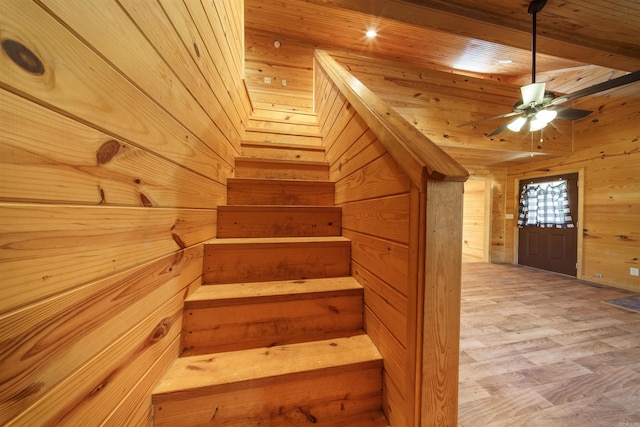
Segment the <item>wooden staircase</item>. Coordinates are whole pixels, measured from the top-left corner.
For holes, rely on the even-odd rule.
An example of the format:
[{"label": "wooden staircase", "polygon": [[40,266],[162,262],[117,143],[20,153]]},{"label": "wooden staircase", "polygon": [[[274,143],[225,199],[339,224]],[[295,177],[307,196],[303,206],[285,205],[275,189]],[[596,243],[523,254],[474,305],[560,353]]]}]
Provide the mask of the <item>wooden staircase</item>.
[{"label": "wooden staircase", "polygon": [[220,206],[218,212],[218,237],[204,245],[203,285],[185,300],[182,342],[183,352],[158,385],[153,393],[154,426],[302,426],[307,425],[369,427],[389,426],[382,412],[382,357],[363,329],[363,289],[350,275],[350,241],[341,236],[341,210],[334,206],[334,184],[328,181],[328,169],[313,116],[272,111],[266,120],[253,120],[243,147],[243,156],[236,159],[235,177],[228,180],[227,206]]}]

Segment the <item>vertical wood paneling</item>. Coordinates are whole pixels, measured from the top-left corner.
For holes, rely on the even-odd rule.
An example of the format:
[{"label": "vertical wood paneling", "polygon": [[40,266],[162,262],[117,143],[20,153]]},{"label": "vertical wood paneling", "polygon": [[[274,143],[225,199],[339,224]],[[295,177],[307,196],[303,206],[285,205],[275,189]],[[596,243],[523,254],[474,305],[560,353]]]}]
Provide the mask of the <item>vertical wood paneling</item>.
[{"label": "vertical wood paneling", "polygon": [[215,237],[217,205],[226,198],[226,187],[250,105],[242,79],[243,26],[241,3],[234,0],[141,2],[132,0],[84,2],[7,0],[2,3],[0,73],[0,344],[3,356],[0,360],[0,424],[31,425],[49,424],[148,425],[151,416],[150,393],[158,379],[178,354],[183,297],[201,283],[203,242]]},{"label": "vertical wood paneling", "polygon": [[488,243],[489,231],[487,227],[490,223],[489,215],[487,211],[489,207],[487,200],[490,190],[487,179],[471,177],[464,185],[464,204],[463,227],[463,259],[470,261],[488,261]]},{"label": "vertical wood paneling", "polygon": [[505,216],[506,208],[506,189],[507,183],[506,168],[498,168],[491,171],[490,180],[491,178],[491,234],[489,262],[505,262],[505,246],[506,224]]}]

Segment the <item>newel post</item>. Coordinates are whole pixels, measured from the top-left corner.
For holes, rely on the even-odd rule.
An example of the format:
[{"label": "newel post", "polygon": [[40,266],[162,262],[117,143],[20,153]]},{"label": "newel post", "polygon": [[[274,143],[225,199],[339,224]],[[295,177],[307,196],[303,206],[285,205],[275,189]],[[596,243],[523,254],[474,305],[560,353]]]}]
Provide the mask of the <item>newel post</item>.
[{"label": "newel post", "polygon": [[457,427],[458,398],[461,280],[463,193],[463,182],[435,180],[427,177],[425,187],[419,198],[422,212],[419,229],[421,242],[418,252],[418,276],[422,275],[422,286],[417,298],[422,304],[422,308],[418,307],[418,323],[417,328],[420,335],[417,340],[416,347],[419,374],[416,379],[416,426],[425,427],[442,426]]}]

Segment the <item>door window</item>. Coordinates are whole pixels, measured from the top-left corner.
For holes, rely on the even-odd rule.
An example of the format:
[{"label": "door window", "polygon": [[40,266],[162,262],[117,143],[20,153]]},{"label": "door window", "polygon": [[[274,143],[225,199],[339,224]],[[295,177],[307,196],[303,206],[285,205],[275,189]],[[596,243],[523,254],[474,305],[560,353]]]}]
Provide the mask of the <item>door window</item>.
[{"label": "door window", "polygon": [[527,184],[522,187],[519,206],[518,227],[524,227],[531,226],[545,228],[573,228],[574,224],[571,215],[566,180],[558,180]]}]

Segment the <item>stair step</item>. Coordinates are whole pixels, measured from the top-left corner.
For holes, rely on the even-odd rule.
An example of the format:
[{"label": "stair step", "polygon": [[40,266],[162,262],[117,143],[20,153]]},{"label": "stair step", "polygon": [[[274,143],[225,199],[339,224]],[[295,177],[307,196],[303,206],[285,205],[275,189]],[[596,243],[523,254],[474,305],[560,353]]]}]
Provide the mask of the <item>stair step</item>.
[{"label": "stair step", "polygon": [[323,181],[283,180],[248,178],[228,178],[227,183],[227,205],[293,205],[316,206],[334,206],[335,193],[335,186],[334,182]]},{"label": "stair step", "polygon": [[231,283],[288,280],[296,280],[350,275],[350,240],[340,236],[321,237],[252,238],[227,238],[210,240],[204,244],[204,283]]},{"label": "stair step", "polygon": [[250,118],[246,128],[247,131],[260,132],[266,132],[278,134],[291,134],[303,136],[308,136],[319,137],[320,135],[319,126],[315,123],[299,123],[294,121],[266,120],[254,118]]},{"label": "stair step", "polygon": [[155,426],[171,425],[190,426],[202,425],[249,426],[267,425],[272,426],[309,425],[336,426],[346,418],[377,413],[381,409],[382,357],[367,335],[272,347],[267,347],[229,352],[178,358],[155,389],[152,397]]},{"label": "stair step", "polygon": [[285,110],[269,109],[255,108],[251,115],[251,119],[267,121],[286,122],[294,123],[313,124],[317,125],[317,116],[315,113],[311,113],[298,111]]},{"label": "stair step", "polygon": [[249,158],[263,158],[287,160],[320,161],[318,162],[326,161],[325,150],[323,147],[312,147],[294,144],[281,144],[265,142],[261,143],[256,143],[244,142],[241,144],[242,150],[242,156]]},{"label": "stair step", "polygon": [[241,205],[237,206],[218,206],[217,217],[217,238],[280,237],[292,237],[337,236],[341,235],[341,208],[329,206],[280,206]]},{"label": "stair step", "polygon": [[292,133],[276,133],[269,131],[246,129],[243,140],[250,142],[270,142],[288,144],[295,144],[318,147],[322,146],[322,139],[320,135],[308,135]]},{"label": "stair step", "polygon": [[235,178],[264,178],[268,179],[313,180],[327,181],[329,178],[329,163],[324,161],[318,162],[312,161],[269,159],[265,159],[241,157],[236,157],[235,162]]},{"label": "stair step", "polygon": [[283,281],[225,284],[211,286],[203,285],[185,300],[183,355],[193,355],[312,341],[357,334],[362,330],[363,288],[353,277],[337,277],[333,278]]}]

